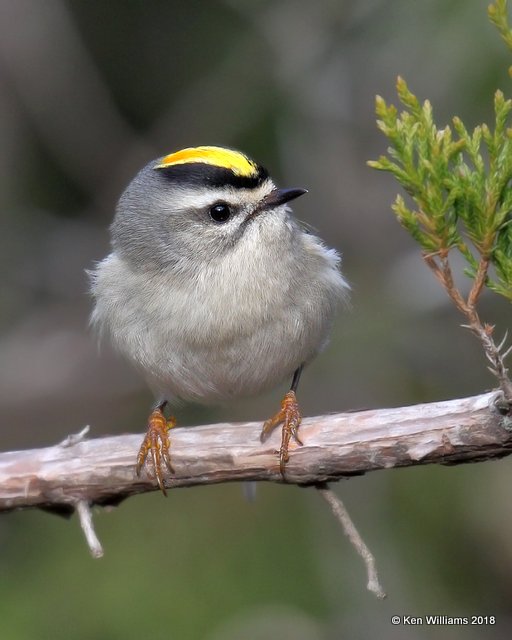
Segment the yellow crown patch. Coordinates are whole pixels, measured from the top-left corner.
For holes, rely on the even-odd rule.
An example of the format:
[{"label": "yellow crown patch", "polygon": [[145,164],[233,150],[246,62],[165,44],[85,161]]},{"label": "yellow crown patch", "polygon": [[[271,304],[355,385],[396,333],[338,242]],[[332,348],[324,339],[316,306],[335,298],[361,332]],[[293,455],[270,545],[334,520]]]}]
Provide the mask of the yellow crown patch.
[{"label": "yellow crown patch", "polygon": [[191,163],[203,163],[230,170],[237,176],[248,178],[256,177],[258,174],[258,165],[240,152],[230,149],[213,146],[201,146],[193,148],[186,148],[166,156],[161,161],[155,168],[160,169],[167,168],[176,165]]}]

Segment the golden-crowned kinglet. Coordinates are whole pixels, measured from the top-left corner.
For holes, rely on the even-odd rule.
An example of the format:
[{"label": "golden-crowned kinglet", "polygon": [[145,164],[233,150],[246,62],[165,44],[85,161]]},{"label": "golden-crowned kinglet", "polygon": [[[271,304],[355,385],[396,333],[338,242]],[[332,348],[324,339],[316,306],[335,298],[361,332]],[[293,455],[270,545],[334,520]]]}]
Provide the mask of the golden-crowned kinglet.
[{"label": "golden-crowned kinglet", "polygon": [[95,304],[91,321],[109,334],[115,346],[141,370],[158,399],[137,459],[137,474],[149,453],[159,486],[165,494],[162,465],[171,470],[168,431],[176,422],[165,418],[162,410],[175,399],[208,404],[262,392],[293,376],[291,389],[284,397],[280,411],[263,425],[262,440],[276,425],[283,423],[279,462],[282,475],[288,458],[288,445],[291,438],[300,444],[297,432],[301,418],[295,394],[302,367],[314,358],[326,343],[336,310],[350,289],[339,271],[340,256],[295,220],[287,203],[307,192],[303,189],[278,189],[264,168],[236,150],[218,147],[204,146],[184,149],[151,162],[138,173],[120,198],[112,228],[112,252],[90,273]]}]

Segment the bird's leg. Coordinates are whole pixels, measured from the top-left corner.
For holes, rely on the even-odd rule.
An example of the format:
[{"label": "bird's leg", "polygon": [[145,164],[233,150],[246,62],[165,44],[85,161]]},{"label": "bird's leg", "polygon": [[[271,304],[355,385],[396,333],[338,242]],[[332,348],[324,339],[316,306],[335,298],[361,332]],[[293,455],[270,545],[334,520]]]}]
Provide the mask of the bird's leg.
[{"label": "bird's leg", "polygon": [[301,445],[303,444],[298,435],[298,431],[302,418],[296,396],[296,392],[303,367],[303,364],[295,371],[290,390],[285,395],[281,403],[281,409],[273,416],[264,422],[260,438],[262,442],[266,439],[272,430],[277,426],[282,423],[282,427],[281,444],[279,452],[279,464],[281,475],[284,480],[285,470],[285,466],[289,459],[289,451],[288,453],[290,439],[293,438],[297,444]]},{"label": "bird's leg", "polygon": [[150,415],[148,419],[147,431],[138,453],[137,457],[136,472],[138,477],[149,454],[158,485],[164,495],[167,495],[164,483],[162,468],[164,463],[170,473],[174,472],[171,462],[169,450],[170,442],[168,431],[176,425],[176,421],[174,417],[166,418],[163,411],[168,401],[164,401],[159,403]]}]

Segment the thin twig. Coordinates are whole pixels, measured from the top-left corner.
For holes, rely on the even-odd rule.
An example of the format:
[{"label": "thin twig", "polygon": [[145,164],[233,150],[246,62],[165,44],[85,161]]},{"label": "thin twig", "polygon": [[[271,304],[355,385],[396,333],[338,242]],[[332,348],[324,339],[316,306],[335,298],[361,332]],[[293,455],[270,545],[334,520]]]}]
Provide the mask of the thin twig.
[{"label": "thin twig", "polygon": [[494,326],[482,323],[475,308],[468,307],[466,315],[469,322],[467,326],[471,331],[480,341],[487,357],[491,364],[490,370],[497,379],[505,397],[508,402],[512,404],[512,382],[509,377],[508,373],[508,369],[505,364],[505,358],[508,353],[508,349],[504,354],[500,353],[500,349],[495,343],[492,335]]},{"label": "thin twig", "polygon": [[[508,328],[505,332],[505,333],[503,338],[497,347],[498,351],[501,353],[506,344],[506,343],[508,339]],[[502,357],[506,357],[511,348],[508,348],[503,354],[502,352]]]},{"label": "thin twig", "polygon": [[367,571],[368,580],[367,589],[372,592],[380,599],[384,599],[386,595],[380,583],[376,567],[375,558],[363,540],[358,531],[342,501],[330,488],[326,483],[320,483],[315,486],[320,494],[327,502],[331,508],[333,514],[341,525],[345,534],[363,560]]},{"label": "thin twig", "polygon": [[[447,252],[435,254],[423,254],[423,259],[445,290],[459,311],[464,314],[468,322],[462,326],[469,329],[480,341],[486,355],[492,366],[488,368],[498,380],[506,401],[512,405],[512,385],[504,359],[509,352],[501,353],[501,345],[497,347],[492,337],[493,327],[482,322],[477,311],[477,304],[486,282],[489,265],[489,258],[483,256],[480,260],[471,290],[466,301],[455,286]],[[441,264],[437,262],[436,257],[440,260]]]},{"label": "thin twig", "polygon": [[84,440],[89,433],[90,429],[90,425],[86,425],[86,426],[76,433],[69,435],[60,442],[58,446],[65,447],[71,447]]},{"label": "thin twig", "polygon": [[85,536],[88,546],[93,557],[98,558],[102,557],[104,553],[102,546],[96,534],[93,523],[91,509],[88,503],[84,500],[79,500],[76,504],[76,508],[79,518],[81,527]]},{"label": "thin twig", "polygon": [[459,291],[454,287],[453,277],[448,259],[445,255],[438,257],[441,261],[441,267],[436,260],[436,254],[425,254],[422,256],[424,261],[431,270],[437,279],[441,284],[455,305],[461,312],[465,313],[465,302]]},{"label": "thin twig", "polygon": [[468,296],[467,305],[470,309],[474,309],[480,296],[486,282],[490,259],[486,257],[481,257],[473,283],[473,285]]},{"label": "thin twig", "polygon": [[[502,353],[502,357],[504,361],[512,352],[512,345],[511,345]],[[501,352],[501,349],[500,350]]]}]

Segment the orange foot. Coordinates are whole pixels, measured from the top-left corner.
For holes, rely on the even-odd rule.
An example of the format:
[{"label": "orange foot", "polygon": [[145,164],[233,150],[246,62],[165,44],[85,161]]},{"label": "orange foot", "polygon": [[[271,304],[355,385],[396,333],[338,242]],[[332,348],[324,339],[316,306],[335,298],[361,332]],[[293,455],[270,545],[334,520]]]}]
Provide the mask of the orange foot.
[{"label": "orange foot", "polygon": [[298,435],[298,429],[302,419],[295,393],[292,389],[284,397],[281,404],[281,409],[272,417],[265,422],[262,429],[260,440],[263,442],[274,428],[281,423],[283,423],[282,429],[281,446],[279,452],[279,464],[282,477],[284,478],[285,466],[289,459],[289,442],[292,437],[299,446],[303,444]]},{"label": "orange foot", "polygon": [[149,417],[148,422],[147,432],[139,450],[137,457],[136,472],[138,477],[149,454],[158,485],[165,496],[167,493],[164,484],[162,469],[163,463],[172,474],[174,470],[171,464],[169,451],[170,443],[168,431],[176,425],[176,420],[172,417],[167,420],[161,408],[156,408]]}]

